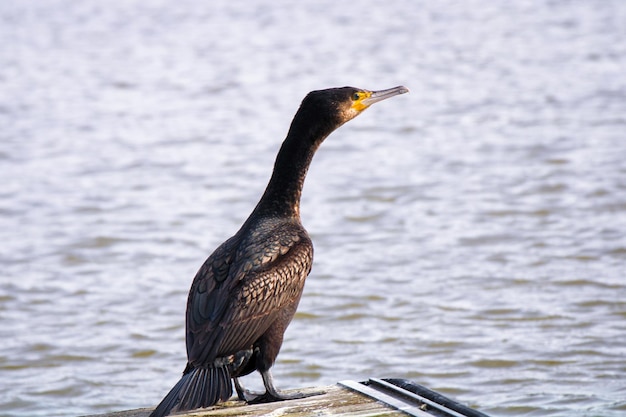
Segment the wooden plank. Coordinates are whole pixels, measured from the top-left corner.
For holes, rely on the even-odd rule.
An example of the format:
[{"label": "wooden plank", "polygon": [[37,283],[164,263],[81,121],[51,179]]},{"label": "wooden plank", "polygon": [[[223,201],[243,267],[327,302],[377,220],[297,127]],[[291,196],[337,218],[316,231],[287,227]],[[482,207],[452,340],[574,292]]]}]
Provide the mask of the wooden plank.
[{"label": "wooden plank", "polygon": [[[334,384],[333,386],[302,389],[303,392],[325,391],[323,394],[301,399],[263,404],[249,405],[242,401],[230,401],[205,409],[201,409],[182,414],[174,414],[178,417],[218,417],[241,416],[286,417],[325,416],[358,417],[405,417],[405,414],[382,403]],[[112,413],[90,417],[148,417],[152,409],[146,408]]]}]

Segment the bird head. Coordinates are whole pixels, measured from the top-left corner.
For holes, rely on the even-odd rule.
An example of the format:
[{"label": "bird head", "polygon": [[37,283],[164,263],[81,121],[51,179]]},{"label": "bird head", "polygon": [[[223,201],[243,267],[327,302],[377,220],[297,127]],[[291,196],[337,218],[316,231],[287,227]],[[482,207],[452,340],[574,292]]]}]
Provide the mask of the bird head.
[{"label": "bird head", "polygon": [[304,98],[294,121],[297,126],[301,127],[303,132],[305,125],[315,133],[311,136],[321,140],[331,132],[358,115],[373,104],[386,99],[409,91],[405,86],[400,86],[383,90],[373,91],[351,87],[334,88],[312,91]]},{"label": "bird head", "polygon": [[347,95],[339,104],[339,109],[345,121],[351,120],[373,104],[391,97],[401,94],[407,93],[409,90],[403,86],[399,86],[390,89],[375,91],[364,90],[351,87],[345,87]]}]

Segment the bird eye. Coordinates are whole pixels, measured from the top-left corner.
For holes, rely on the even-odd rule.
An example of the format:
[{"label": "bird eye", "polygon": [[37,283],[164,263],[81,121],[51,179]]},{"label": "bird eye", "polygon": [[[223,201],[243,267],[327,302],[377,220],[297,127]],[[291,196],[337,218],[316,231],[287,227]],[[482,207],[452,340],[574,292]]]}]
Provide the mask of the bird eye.
[{"label": "bird eye", "polygon": [[352,97],[353,101],[354,99],[355,101],[360,99],[360,93],[356,92],[358,93],[354,93]]}]

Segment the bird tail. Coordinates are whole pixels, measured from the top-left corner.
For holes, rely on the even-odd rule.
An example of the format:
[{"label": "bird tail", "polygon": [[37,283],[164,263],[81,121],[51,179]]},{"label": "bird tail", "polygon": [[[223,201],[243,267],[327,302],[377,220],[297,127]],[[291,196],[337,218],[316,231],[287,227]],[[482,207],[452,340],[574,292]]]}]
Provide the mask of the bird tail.
[{"label": "bird tail", "polygon": [[168,415],[173,411],[183,411],[212,406],[220,401],[226,401],[232,394],[232,385],[229,371],[226,365],[209,365],[209,367],[197,368],[193,368],[186,370],[182,377],[150,415],[150,417],[163,417]]}]

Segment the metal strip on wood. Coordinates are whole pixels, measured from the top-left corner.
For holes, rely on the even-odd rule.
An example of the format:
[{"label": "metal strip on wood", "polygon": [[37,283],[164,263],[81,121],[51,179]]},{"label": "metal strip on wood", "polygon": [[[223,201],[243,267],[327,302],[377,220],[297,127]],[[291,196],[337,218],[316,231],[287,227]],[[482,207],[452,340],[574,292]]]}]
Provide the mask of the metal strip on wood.
[{"label": "metal strip on wood", "polygon": [[426,417],[436,416],[441,417],[489,417],[484,414],[456,402],[436,392],[429,390],[410,381],[394,379],[386,380],[371,378],[368,382],[359,383],[352,381],[343,381],[338,384],[384,403],[405,413],[413,416]]},{"label": "metal strip on wood", "polygon": [[445,396],[435,391],[433,391],[412,381],[404,379],[383,379],[383,380],[372,378],[369,382],[379,383],[397,390],[402,393],[409,396],[426,399],[439,405],[437,408],[443,407],[447,410],[452,410],[464,417],[489,417],[488,415],[464,405]]},{"label": "metal strip on wood", "polygon": [[468,417],[464,414],[459,413],[425,397],[419,395],[406,390],[400,387],[383,380],[375,378],[370,378],[369,382],[376,385],[395,393],[397,395],[408,398],[414,401],[425,404],[429,407],[431,407],[444,412],[446,416],[455,417]]},{"label": "metal strip on wood", "polygon": [[389,395],[361,383],[349,380],[348,380],[338,382],[339,385],[360,393],[383,403],[393,408],[415,417],[432,417],[432,414],[427,413],[419,408],[419,406],[414,405],[402,400],[402,399]]}]

